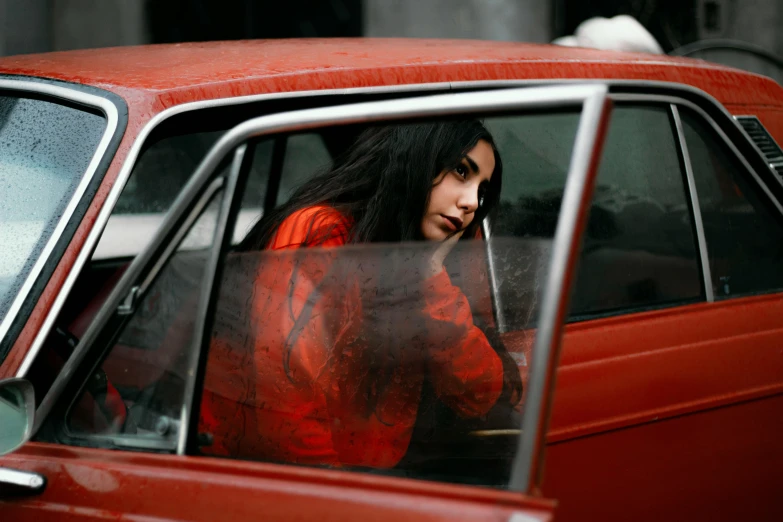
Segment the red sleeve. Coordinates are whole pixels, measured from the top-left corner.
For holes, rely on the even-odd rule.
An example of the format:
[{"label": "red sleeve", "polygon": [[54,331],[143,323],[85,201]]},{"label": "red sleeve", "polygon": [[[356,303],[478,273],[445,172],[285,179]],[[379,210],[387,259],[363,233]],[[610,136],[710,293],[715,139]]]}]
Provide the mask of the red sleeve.
[{"label": "red sleeve", "polygon": [[429,370],[437,395],[456,412],[467,417],[482,415],[491,409],[501,394],[503,382],[503,369],[501,360],[480,329],[474,325],[468,301],[460,289],[452,285],[447,273],[443,270],[425,282],[425,312],[429,319],[428,331],[431,336],[429,346]]},{"label": "red sleeve", "polygon": [[341,246],[348,242],[348,230],[350,226],[350,220],[336,209],[328,206],[313,206],[294,212],[281,223],[267,247],[270,250],[277,250],[289,248],[308,247],[316,246],[327,247]]}]

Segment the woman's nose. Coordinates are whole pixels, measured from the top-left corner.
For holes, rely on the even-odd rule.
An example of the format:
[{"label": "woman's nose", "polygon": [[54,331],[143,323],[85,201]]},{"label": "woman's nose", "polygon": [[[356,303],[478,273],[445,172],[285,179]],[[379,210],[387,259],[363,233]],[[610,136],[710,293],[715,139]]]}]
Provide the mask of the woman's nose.
[{"label": "woman's nose", "polygon": [[458,207],[467,213],[471,213],[476,211],[478,207],[479,201],[478,196],[478,192],[477,188],[471,188],[461,191],[458,202]]}]

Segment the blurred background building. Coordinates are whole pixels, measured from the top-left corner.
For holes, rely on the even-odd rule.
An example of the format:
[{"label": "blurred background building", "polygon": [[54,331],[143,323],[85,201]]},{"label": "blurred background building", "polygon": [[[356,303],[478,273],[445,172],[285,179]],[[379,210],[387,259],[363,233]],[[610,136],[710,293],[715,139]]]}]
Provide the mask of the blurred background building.
[{"label": "blurred background building", "polygon": [[712,60],[772,76],[783,83],[783,70],[779,57],[783,55],[783,0],[283,0],[0,0],[0,56],[27,53],[121,45],[251,38],[356,36],[464,38],[524,41],[542,43],[573,33],[580,23],[594,16],[632,15],[655,37],[664,51]]}]

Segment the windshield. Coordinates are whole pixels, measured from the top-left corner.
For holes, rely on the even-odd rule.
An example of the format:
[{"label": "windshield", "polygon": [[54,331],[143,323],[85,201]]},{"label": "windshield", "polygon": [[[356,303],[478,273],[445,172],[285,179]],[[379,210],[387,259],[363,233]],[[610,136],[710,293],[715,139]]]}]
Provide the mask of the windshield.
[{"label": "windshield", "polygon": [[88,167],[106,126],[105,118],[94,113],[41,99],[21,97],[0,92],[0,246],[0,322],[4,319],[21,288],[44,249]]}]

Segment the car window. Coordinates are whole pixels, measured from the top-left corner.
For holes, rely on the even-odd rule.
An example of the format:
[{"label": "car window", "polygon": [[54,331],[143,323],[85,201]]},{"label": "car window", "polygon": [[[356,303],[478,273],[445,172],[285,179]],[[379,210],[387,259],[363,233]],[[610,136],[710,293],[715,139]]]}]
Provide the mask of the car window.
[{"label": "car window", "polygon": [[4,318],[22,285],[50,239],[54,229],[82,179],[106,128],[106,118],[95,113],[43,99],[0,93],[0,244],[4,246],[0,250],[0,322]]},{"label": "car window", "polygon": [[680,108],[683,129],[690,157],[706,239],[714,294],[716,298],[727,298],[751,294],[783,291],[783,221],[780,214],[740,162],[706,122],[689,108]]},{"label": "car window", "polygon": [[[427,316],[420,271],[427,252],[427,243],[392,243],[345,247],[271,250],[250,248],[228,253],[217,301],[199,425],[203,455],[354,470],[452,482],[505,486],[516,446],[522,404],[503,403],[476,418],[471,391],[446,391],[449,385],[439,380],[433,356],[419,350],[437,336]],[[504,376],[486,369],[497,361],[493,351],[480,355],[484,342],[503,343],[495,333],[493,310],[487,299],[487,244],[482,240],[462,241],[449,257],[445,287],[464,300],[431,302],[448,315],[463,306],[478,334],[470,371],[489,388],[504,386]],[[542,268],[548,251],[539,247],[537,238],[493,238],[493,255]],[[491,118],[485,122],[499,141],[501,131],[509,141],[527,142],[527,133],[539,133],[535,115],[531,124],[513,123],[530,116]],[[324,168],[324,161],[309,160],[283,173],[282,185],[300,183]],[[465,364],[463,329],[451,332],[442,353],[452,364]],[[553,173],[565,178],[575,127],[563,138]],[[527,157],[514,150],[503,156],[504,179],[525,170]],[[538,296],[518,293],[505,303],[509,313],[522,314]],[[503,348],[503,364],[521,382],[518,353]],[[529,276],[507,274],[506,284],[513,287]],[[340,355],[326,356],[334,347],[340,347]],[[362,370],[367,364],[376,369],[366,375]]]},{"label": "car window", "polygon": [[[571,320],[585,318],[600,314],[614,314],[697,300],[701,295],[700,274],[691,214],[668,106],[638,106],[618,105],[613,112],[598,173],[572,301]],[[569,137],[575,133],[578,115],[560,114],[526,119],[522,123],[536,126],[538,132],[515,133],[526,138],[524,143],[510,137],[516,135],[507,129],[496,129],[502,154],[506,157],[517,155],[523,168],[511,174],[504,183],[501,205],[492,218],[491,235],[536,238],[544,249],[554,234],[567,165]],[[500,279],[520,269],[499,258],[495,263]],[[528,323],[527,318],[507,316],[508,329],[524,328]],[[534,289],[517,286],[506,289],[501,282],[500,302],[507,298],[507,292],[530,292]],[[534,275],[536,267],[527,267],[528,272]]]}]

